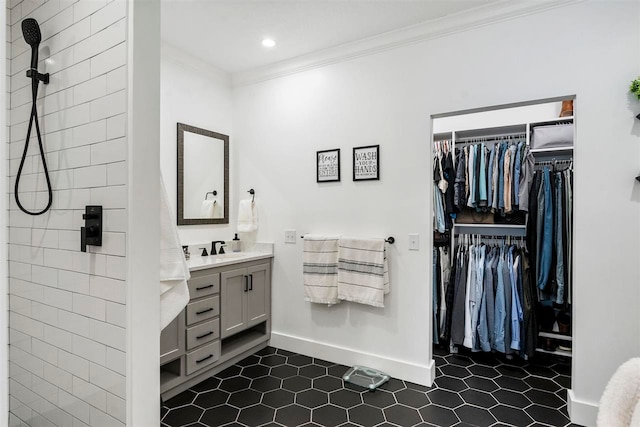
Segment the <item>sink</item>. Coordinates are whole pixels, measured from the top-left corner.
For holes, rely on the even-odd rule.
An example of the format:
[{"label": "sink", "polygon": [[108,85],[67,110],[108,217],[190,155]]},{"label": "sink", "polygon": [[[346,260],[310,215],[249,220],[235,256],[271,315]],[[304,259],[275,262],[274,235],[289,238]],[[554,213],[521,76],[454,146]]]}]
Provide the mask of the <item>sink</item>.
[{"label": "sink", "polygon": [[228,253],[213,255],[211,255],[212,258],[217,259],[223,260],[239,258],[247,256],[246,255],[246,253],[238,252],[234,253]]}]

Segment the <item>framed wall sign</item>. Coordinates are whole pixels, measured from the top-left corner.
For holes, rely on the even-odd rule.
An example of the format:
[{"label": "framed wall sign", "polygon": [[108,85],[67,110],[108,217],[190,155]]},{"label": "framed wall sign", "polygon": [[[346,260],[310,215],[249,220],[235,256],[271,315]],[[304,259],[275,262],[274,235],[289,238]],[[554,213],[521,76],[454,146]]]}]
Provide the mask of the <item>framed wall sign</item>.
[{"label": "framed wall sign", "polygon": [[331,150],[317,151],[317,163],[316,174],[317,182],[340,182],[340,149],[333,149]]},{"label": "framed wall sign", "polygon": [[372,145],[374,146],[353,147],[353,181],[370,180],[379,180],[379,145]]}]

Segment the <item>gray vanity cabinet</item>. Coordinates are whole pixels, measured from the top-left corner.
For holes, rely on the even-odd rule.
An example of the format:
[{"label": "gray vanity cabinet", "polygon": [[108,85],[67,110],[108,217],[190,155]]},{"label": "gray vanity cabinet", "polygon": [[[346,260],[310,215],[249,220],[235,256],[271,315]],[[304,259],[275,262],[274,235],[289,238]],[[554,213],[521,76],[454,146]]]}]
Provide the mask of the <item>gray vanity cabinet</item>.
[{"label": "gray vanity cabinet", "polygon": [[160,359],[161,369],[161,392],[164,399],[170,398],[266,346],[270,338],[271,276],[271,259],[262,258],[219,267],[213,267],[192,272],[191,278],[188,282],[190,300],[187,306],[174,321],[162,331]]},{"label": "gray vanity cabinet", "polygon": [[231,270],[220,273],[222,322],[221,335],[223,339],[265,321],[269,317],[270,303],[270,263],[264,263],[243,268]]}]

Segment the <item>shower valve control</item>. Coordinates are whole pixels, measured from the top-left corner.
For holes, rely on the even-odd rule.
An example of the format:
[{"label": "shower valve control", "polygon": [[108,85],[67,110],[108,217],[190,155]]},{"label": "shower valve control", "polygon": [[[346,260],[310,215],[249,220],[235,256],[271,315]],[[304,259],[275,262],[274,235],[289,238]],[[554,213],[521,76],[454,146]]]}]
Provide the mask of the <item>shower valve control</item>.
[{"label": "shower valve control", "polygon": [[102,246],[102,206],[86,206],[85,210],[85,214],[83,214],[83,218],[85,221],[85,226],[81,228],[81,251],[86,252],[87,245],[94,246]]}]

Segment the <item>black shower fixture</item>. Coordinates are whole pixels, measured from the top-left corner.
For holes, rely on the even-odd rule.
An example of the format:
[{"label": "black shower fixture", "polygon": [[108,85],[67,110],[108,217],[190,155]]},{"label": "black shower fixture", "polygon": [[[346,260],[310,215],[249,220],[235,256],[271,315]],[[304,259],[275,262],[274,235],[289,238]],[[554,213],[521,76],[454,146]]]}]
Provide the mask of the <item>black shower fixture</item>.
[{"label": "black shower fixture", "polygon": [[[49,73],[43,74],[39,73],[37,69],[38,61],[38,49],[42,38],[38,22],[32,18],[28,18],[23,20],[21,24],[24,38],[26,43],[30,45],[32,50],[31,57],[31,64],[30,69],[26,71],[26,76],[32,80],[31,84],[32,92],[32,105],[23,154],[18,170],[15,183],[14,192],[15,199],[20,210],[30,215],[40,215],[48,211],[52,204],[52,188],[46,162],[42,139],[38,121],[36,102],[39,83],[43,81],[44,85],[49,83]],[[27,155],[32,128],[34,123],[38,140],[39,148],[48,190],[48,202],[44,210],[32,212],[23,207],[19,198],[19,184],[25,160]]]}]

